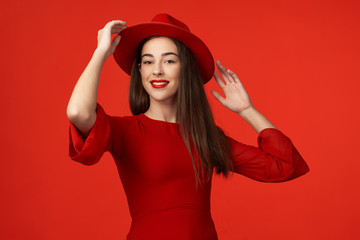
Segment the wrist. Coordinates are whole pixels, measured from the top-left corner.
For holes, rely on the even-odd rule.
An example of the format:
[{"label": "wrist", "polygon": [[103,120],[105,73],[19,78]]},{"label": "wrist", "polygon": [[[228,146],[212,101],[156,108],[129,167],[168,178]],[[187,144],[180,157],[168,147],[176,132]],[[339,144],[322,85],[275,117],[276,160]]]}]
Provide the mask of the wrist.
[{"label": "wrist", "polygon": [[108,56],[107,57],[107,53],[104,49],[98,48],[96,48],[93,54],[94,55],[99,56],[97,57],[105,58],[105,60]]},{"label": "wrist", "polygon": [[103,64],[104,64],[108,57],[106,52],[104,50],[97,48],[93,53],[93,54],[92,58],[96,60],[94,61],[101,62]]},{"label": "wrist", "polygon": [[247,118],[255,112],[257,110],[252,106],[248,107],[248,108],[243,110],[240,112],[237,113],[243,118]]}]

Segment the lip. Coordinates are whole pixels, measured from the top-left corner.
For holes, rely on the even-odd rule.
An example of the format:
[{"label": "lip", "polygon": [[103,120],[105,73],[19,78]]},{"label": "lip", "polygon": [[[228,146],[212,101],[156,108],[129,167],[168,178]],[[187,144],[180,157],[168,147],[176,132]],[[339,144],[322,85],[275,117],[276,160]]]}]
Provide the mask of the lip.
[{"label": "lip", "polygon": [[[153,88],[163,88],[167,86],[169,82],[170,81],[164,80],[151,80],[150,82]],[[163,84],[159,84],[157,85],[153,83],[155,83],[165,83]]]}]

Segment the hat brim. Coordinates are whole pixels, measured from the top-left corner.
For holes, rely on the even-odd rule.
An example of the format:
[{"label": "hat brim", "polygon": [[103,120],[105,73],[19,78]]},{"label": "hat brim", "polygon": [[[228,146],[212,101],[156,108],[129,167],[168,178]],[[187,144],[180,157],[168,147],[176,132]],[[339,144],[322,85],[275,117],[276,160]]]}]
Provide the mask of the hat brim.
[{"label": "hat brim", "polygon": [[192,52],[197,62],[204,84],[212,78],[214,71],[214,61],[210,51],[203,41],[193,34],[179,27],[164,23],[151,22],[153,23],[143,23],[128,27],[121,31],[121,40],[114,52],[113,55],[117,64],[129,75],[131,75],[132,66],[136,56],[136,51],[139,44],[143,39],[153,36],[164,36],[173,38],[178,40],[187,46]]}]

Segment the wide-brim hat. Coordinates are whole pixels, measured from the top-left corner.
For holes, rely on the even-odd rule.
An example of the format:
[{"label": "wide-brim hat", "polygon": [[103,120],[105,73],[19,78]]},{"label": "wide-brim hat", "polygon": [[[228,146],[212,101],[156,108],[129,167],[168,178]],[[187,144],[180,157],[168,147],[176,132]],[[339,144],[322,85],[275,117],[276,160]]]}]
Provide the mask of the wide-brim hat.
[{"label": "wide-brim hat", "polygon": [[196,60],[204,84],[210,80],[214,73],[214,60],[210,51],[204,42],[190,31],[188,27],[182,22],[167,14],[157,14],[152,20],[152,21],[131,26],[126,28],[120,32],[121,39],[113,54],[116,62],[121,68],[124,71],[129,75],[131,75],[132,66],[134,61],[136,58],[136,51],[139,44],[143,39],[153,36],[164,36],[173,38],[185,44],[192,52]]}]

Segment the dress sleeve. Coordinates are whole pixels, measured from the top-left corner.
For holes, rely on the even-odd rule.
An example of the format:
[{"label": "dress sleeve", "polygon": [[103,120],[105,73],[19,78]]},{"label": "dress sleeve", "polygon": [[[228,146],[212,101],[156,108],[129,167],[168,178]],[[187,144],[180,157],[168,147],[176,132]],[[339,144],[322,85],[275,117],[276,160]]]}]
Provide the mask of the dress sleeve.
[{"label": "dress sleeve", "polygon": [[283,134],[280,130],[273,128],[266,128],[259,133],[257,141],[258,143],[258,148],[253,146],[247,145],[239,142],[229,137],[228,138],[232,146],[231,158],[233,162],[234,172],[241,174],[249,178],[262,182],[285,182],[296,178],[308,172],[309,168],[307,164],[297,150],[289,138]]},{"label": "dress sleeve", "polygon": [[69,120],[69,155],[72,160],[79,162],[85,165],[92,165],[98,162],[102,156],[106,151],[110,151],[112,144],[112,138],[110,122],[110,116],[106,114],[104,110],[101,105],[97,102],[96,113],[96,120],[88,136],[85,139],[82,134],[74,124]]}]

